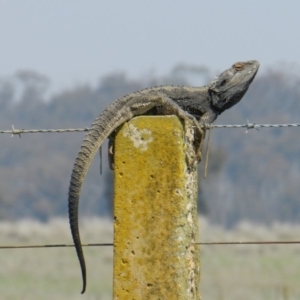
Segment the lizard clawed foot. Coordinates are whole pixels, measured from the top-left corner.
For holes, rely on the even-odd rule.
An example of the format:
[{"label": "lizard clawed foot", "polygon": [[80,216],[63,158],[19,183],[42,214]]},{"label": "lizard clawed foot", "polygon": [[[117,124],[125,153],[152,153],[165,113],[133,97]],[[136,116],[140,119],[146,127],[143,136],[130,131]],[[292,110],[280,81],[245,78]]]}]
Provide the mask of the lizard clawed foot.
[{"label": "lizard clawed foot", "polygon": [[195,117],[191,116],[191,121],[194,126],[195,129],[194,134],[194,142],[196,157],[196,159],[198,163],[202,160],[202,153],[201,153],[204,137],[205,139],[205,130],[202,129],[200,125],[200,124]]}]

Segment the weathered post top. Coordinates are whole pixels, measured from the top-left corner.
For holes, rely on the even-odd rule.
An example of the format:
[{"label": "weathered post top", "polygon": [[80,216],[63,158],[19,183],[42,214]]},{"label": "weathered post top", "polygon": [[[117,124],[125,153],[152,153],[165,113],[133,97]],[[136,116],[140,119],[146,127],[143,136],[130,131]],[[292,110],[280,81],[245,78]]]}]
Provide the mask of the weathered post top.
[{"label": "weathered post top", "polygon": [[190,244],[196,241],[198,235],[197,216],[197,178],[196,163],[190,163],[195,156],[192,143],[193,135],[193,128],[185,128],[176,116],[142,116],[133,119],[123,125],[115,139],[115,154],[114,158],[115,168],[114,227],[114,299],[122,300],[127,299],[172,299],[177,300],[200,299],[199,291],[200,263],[199,247]]}]

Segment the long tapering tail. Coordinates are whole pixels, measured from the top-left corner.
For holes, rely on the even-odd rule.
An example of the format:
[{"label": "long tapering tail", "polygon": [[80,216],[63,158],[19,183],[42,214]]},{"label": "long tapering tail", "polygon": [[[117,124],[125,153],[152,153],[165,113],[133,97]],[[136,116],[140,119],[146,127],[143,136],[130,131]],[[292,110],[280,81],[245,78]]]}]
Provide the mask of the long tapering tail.
[{"label": "long tapering tail", "polygon": [[[82,294],[85,292],[86,286],[86,268],[85,261],[80,239],[78,219],[78,208],[81,189],[84,179],[92,160],[105,139],[120,125],[130,119],[133,116],[129,110],[121,115],[118,114],[118,107],[113,107],[109,106],[94,122],[91,127],[91,129],[86,135],[76,159],[73,169],[69,189],[68,205],[69,211],[69,219],[72,236],[79,261],[81,269],[83,283]],[[117,103],[118,104],[122,105],[122,103]],[[112,104],[116,105],[116,102]]]}]

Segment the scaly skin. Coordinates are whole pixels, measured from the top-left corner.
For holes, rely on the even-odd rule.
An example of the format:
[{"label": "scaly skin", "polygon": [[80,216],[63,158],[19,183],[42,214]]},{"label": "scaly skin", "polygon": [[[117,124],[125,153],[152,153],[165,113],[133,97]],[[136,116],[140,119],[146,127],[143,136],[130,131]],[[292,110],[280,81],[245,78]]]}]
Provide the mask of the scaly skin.
[{"label": "scaly skin", "polygon": [[104,141],[107,138],[121,125],[135,116],[142,115],[147,113],[168,115],[173,114],[184,120],[192,121],[200,132],[203,124],[211,124],[224,110],[228,109],[240,101],[257,73],[259,66],[258,61],[236,62],[232,67],[223,72],[207,86],[199,87],[175,86],[164,86],[149,88],[126,95],[116,100],[105,109],[92,124],[91,128],[85,137],[78,154],[72,172],[69,190],[69,218],[72,236],[81,268],[83,283],[83,288],[81,293],[84,293],[86,288],[86,267],[80,239],[78,221],[78,207],[81,187],[91,162],[97,151]]}]

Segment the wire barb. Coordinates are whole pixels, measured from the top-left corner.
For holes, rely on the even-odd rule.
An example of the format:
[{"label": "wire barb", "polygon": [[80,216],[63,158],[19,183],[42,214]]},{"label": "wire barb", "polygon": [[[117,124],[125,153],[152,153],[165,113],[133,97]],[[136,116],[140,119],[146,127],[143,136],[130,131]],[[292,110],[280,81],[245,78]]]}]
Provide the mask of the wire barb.
[{"label": "wire barb", "polygon": [[250,123],[248,119],[247,120],[247,128],[246,126],[247,129],[245,133],[247,134],[250,129],[255,129],[259,131],[259,129],[257,127],[256,123]]},{"label": "wire barb", "polygon": [[12,134],[11,137],[13,137],[15,135],[19,135],[20,139],[21,137],[21,130],[16,130],[14,129],[14,125],[12,125],[12,132],[11,130]]}]

